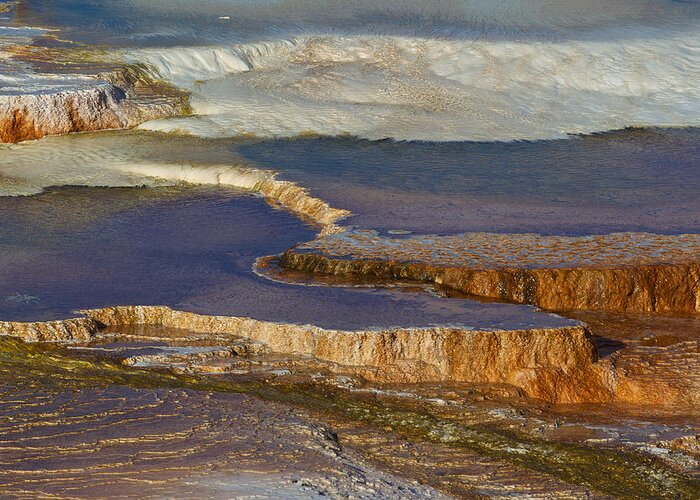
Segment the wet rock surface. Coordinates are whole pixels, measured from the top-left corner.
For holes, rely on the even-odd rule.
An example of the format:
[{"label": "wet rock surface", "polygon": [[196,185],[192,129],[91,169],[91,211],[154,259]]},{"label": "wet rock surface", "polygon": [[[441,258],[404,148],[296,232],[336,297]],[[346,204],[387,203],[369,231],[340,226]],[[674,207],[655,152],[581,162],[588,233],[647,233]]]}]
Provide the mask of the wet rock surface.
[{"label": "wet rock surface", "polygon": [[696,456],[700,456],[700,435],[691,435],[689,436],[685,436],[673,439],[669,441],[663,441],[659,443],[659,445],[669,449],[690,454]]},{"label": "wet rock surface", "polygon": [[[188,110],[186,93],[156,81],[141,68],[117,64],[102,51],[76,50],[67,40],[62,40],[49,30],[14,26],[10,18],[0,19],[0,70],[3,74],[0,80],[0,143],[13,143],[41,138],[45,136],[98,130],[130,128],[150,119],[181,115]],[[12,8],[1,12],[12,12]]]},{"label": "wet rock surface", "polygon": [[[17,142],[53,134],[128,127],[159,117],[143,127],[172,133],[90,134],[0,147],[0,494],[17,497],[124,497],[440,498],[444,493],[459,497],[700,498],[700,242],[698,233],[697,130],[628,130],[542,144],[360,142],[354,138],[316,139],[299,126],[320,110],[286,107],[302,87],[304,97],[343,99],[342,110],[362,98],[363,79],[381,76],[381,88],[410,68],[386,94],[371,90],[370,115],[381,115],[381,98],[388,96],[406,112],[408,135],[394,137],[466,138],[420,128],[421,113],[453,110],[464,105],[438,89],[460,69],[460,57],[444,60],[441,52],[460,49],[455,40],[421,40],[420,48],[402,37],[304,37],[223,48],[202,45],[241,42],[231,27],[267,18],[187,15],[176,22],[188,2],[145,2],[155,10],[137,19],[138,2],[130,2],[128,15],[114,2],[0,2],[0,142]],[[672,49],[637,55],[624,36],[604,55],[589,62],[621,58],[653,71],[648,54],[664,54],[681,87],[690,73],[676,70],[694,57],[690,52],[675,58],[677,40],[661,38]],[[161,200],[112,190],[86,191],[52,186],[171,186]],[[210,137],[283,128],[303,136],[289,141]],[[264,197],[273,208],[235,192],[204,190],[175,200],[190,183],[245,189]],[[543,135],[497,135],[496,137],[562,137],[564,130],[591,131],[628,125],[593,105],[612,121],[593,128],[567,128]],[[313,117],[311,129],[331,133],[353,130],[357,107],[340,125],[344,128],[323,128],[324,112]],[[500,54],[487,47],[489,71],[513,73],[510,54],[502,65]],[[485,101],[487,116],[499,108],[470,85],[468,115]],[[584,83],[576,74],[556,73],[556,110],[563,88]],[[453,69],[433,81],[423,57]],[[65,31],[10,25],[16,5],[19,19],[33,26],[62,26]],[[688,98],[697,95],[692,85],[676,96],[686,117]],[[512,53],[546,65],[539,41],[534,52]],[[576,35],[575,60],[591,48]],[[122,47],[131,55],[95,48],[96,42]],[[284,108],[254,89],[270,95],[282,90]],[[304,227],[274,209],[286,209],[307,223]],[[412,235],[411,231],[461,233],[451,236]],[[161,25],[157,13],[164,7],[174,14]],[[339,227],[340,220],[380,232]],[[680,45],[692,51],[696,29]],[[574,111],[583,97],[577,93],[565,109]],[[379,16],[380,32],[397,20]],[[469,67],[480,58],[467,43]],[[474,297],[520,305],[473,302]],[[628,109],[635,92],[618,100]],[[648,15],[653,29],[660,28],[657,15]],[[261,257],[288,249],[280,259]],[[589,88],[600,97],[611,88]],[[649,93],[632,108],[645,108]],[[403,68],[407,54],[420,56]],[[524,103],[536,102],[526,87]],[[4,196],[37,195],[20,201]]]},{"label": "wet rock surface", "polygon": [[603,364],[610,366],[616,375],[612,381],[617,400],[625,402],[664,406],[675,406],[688,412],[696,418],[700,401],[700,315],[618,314],[576,311],[563,313],[586,323],[591,331]]},{"label": "wet rock surface", "polygon": [[75,498],[110,497],[118,490],[121,498],[203,497],[212,498],[250,497],[260,495],[291,498],[343,497],[350,495],[362,498],[445,498],[437,491],[380,471],[353,453],[344,451],[330,430],[300,417],[290,408],[265,402],[245,395],[207,393],[183,390],[142,390],[120,387],[75,391],[44,391],[3,380],[0,386],[1,453],[0,490],[10,497],[55,496]]},{"label": "wet rock surface", "polygon": [[0,142],[11,143],[41,138],[45,136],[108,129],[130,128],[147,119],[165,115],[177,114],[179,103],[165,103],[148,107],[136,108],[127,101],[127,92],[117,86],[105,83],[89,89],[63,92],[58,94],[40,94],[12,96],[0,96]]},{"label": "wet rock surface", "polygon": [[131,128],[147,120],[167,116],[177,116],[186,111],[186,95],[170,89],[157,95],[151,82],[139,82],[136,76],[127,69],[108,73],[93,81],[83,81],[74,88],[67,88],[59,91],[27,93],[0,93],[0,143],[13,143],[41,138],[45,136],[101,130]]},{"label": "wet rock surface", "polygon": [[[96,335],[103,327],[137,327],[141,325],[182,329],[215,336],[244,337],[249,344],[235,344],[224,353],[224,358],[236,349],[267,349],[276,353],[302,355],[338,365],[342,369],[354,371],[371,380],[386,382],[435,382],[439,381],[509,383],[523,389],[532,396],[552,401],[573,401],[606,400],[610,397],[595,364],[597,357],[590,335],[583,327],[576,325],[525,330],[475,330],[456,327],[398,328],[349,331],[326,329],[314,326],[268,322],[242,317],[202,315],[155,306],[126,306],[81,311],[87,319],[42,323],[6,323],[3,331],[27,340],[59,340],[60,333],[65,332],[63,340],[86,339]],[[158,357],[136,357],[136,363],[157,362]]]},{"label": "wet rock surface", "polygon": [[[308,498],[321,494],[336,498],[350,494],[360,497],[441,497],[430,486],[457,497],[531,495],[561,498],[628,496],[632,487],[636,498],[687,497],[699,487],[691,478],[698,463],[683,452],[669,451],[659,457],[655,442],[698,431],[687,423],[649,422],[651,413],[636,415],[620,408],[599,414],[594,407],[551,407],[526,398],[504,385],[374,385],[352,375],[337,376],[326,366],[302,358],[245,352],[222,357],[222,339],[186,331],[145,327],[108,330],[88,343],[72,343],[68,350],[21,344],[0,338],[1,419],[6,423],[0,433],[4,469],[0,473],[0,489],[12,495],[53,494],[83,498],[106,495],[117,484],[124,496],[203,495],[218,497],[258,494]],[[249,360],[248,368],[203,376],[170,375],[162,368],[206,364],[214,358]],[[160,356],[147,372],[134,367],[131,361],[147,353]]]}]

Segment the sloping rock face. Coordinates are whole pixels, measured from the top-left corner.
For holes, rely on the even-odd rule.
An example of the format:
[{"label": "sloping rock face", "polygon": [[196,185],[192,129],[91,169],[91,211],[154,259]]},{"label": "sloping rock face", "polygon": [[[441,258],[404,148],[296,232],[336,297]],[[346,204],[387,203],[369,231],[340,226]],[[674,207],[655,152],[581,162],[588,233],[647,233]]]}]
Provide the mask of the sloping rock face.
[{"label": "sloping rock face", "polygon": [[125,92],[113,85],[105,84],[88,89],[54,94],[33,94],[9,96],[0,96],[0,141],[8,143],[39,138],[48,135],[60,134],[73,132],[125,127],[131,124],[131,119],[119,108],[126,97]]},{"label": "sloping rock face", "polygon": [[26,341],[35,342],[60,341],[81,340],[90,340],[99,330],[99,324],[89,318],[78,318],[58,321],[25,323],[21,322],[0,322],[0,334],[18,337]]},{"label": "sloping rock face", "polygon": [[[371,381],[386,382],[438,382],[443,381],[511,384],[522,389],[530,396],[556,402],[608,401],[612,396],[604,382],[608,378],[597,364],[596,352],[589,333],[583,326],[521,330],[476,331],[450,327],[392,329],[376,331],[351,331],[329,330],[309,325],[298,325],[267,322],[242,317],[208,316],[154,306],[134,306],[82,311],[87,317],[83,320],[68,320],[65,331],[67,339],[91,337],[101,326],[155,325],[198,332],[249,338],[267,345],[273,352],[309,356],[338,365],[338,370],[360,374]],[[17,324],[5,323],[0,326],[0,332],[19,336],[28,340],[57,340],[62,330],[54,323]]]},{"label": "sloping rock face", "polygon": [[65,92],[13,95],[0,95],[0,142],[11,143],[35,139],[50,135],[110,129],[130,128],[149,119],[179,114],[182,107],[182,98],[164,99],[152,102],[141,102],[131,99],[130,91],[110,83],[102,83],[89,88]]},{"label": "sloping rock face", "polygon": [[592,333],[602,359],[600,363],[610,365],[610,373],[614,375],[609,384],[617,401],[649,405],[672,406],[686,414],[700,415],[700,315],[671,315],[652,313],[621,314],[590,311],[566,312],[570,318],[584,322]]},{"label": "sloping rock face", "polygon": [[19,30],[5,30],[0,35],[0,72],[9,77],[10,85],[2,85],[0,89],[0,143],[11,143],[68,133],[132,127],[147,120],[178,115],[189,109],[187,105],[188,94],[158,80],[142,65],[128,65],[99,51],[94,52],[58,47],[53,44],[35,43],[47,32],[39,28],[24,28]]},{"label": "sloping rock face", "polygon": [[301,217],[312,221],[322,226],[322,234],[333,234],[341,230],[337,222],[351,215],[347,210],[334,208],[324,201],[309,194],[308,190],[292,182],[277,180],[274,176],[261,180],[252,188]]},{"label": "sloping rock face", "polygon": [[398,239],[383,238],[367,232],[361,233],[346,232],[338,235],[327,235],[288,250],[279,261],[283,267],[291,270],[324,274],[412,280],[435,283],[475,296],[532,305],[551,310],[587,309],[620,312],[700,312],[700,235],[667,236],[627,233],[579,238],[531,235],[494,235],[477,233],[448,237],[429,237]]}]

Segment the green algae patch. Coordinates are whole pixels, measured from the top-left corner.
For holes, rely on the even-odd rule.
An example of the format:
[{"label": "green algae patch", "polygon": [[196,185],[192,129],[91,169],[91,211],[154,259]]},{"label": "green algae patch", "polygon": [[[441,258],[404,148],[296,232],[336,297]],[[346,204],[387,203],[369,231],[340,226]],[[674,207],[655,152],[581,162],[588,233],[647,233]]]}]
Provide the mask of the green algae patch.
[{"label": "green algae patch", "polygon": [[38,386],[48,390],[55,389],[76,389],[92,387],[105,387],[113,385],[124,385],[136,388],[152,389],[161,388],[183,388],[199,390],[234,392],[244,392],[250,387],[230,382],[201,379],[196,377],[173,373],[167,370],[148,370],[128,367],[116,361],[96,356],[73,356],[64,348],[52,345],[28,343],[9,337],[0,337],[0,379],[17,385]]},{"label": "green algae patch", "polygon": [[432,442],[473,451],[481,455],[508,462],[516,466],[546,474],[568,483],[578,485],[621,498],[700,498],[700,481],[675,472],[652,457],[627,451],[596,448],[590,446],[546,441],[517,433],[462,423],[453,417],[442,416],[417,406],[415,402],[402,402],[393,398],[358,394],[326,385],[309,383],[277,384],[254,381],[238,382],[226,377],[197,377],[160,370],[129,367],[108,358],[92,355],[76,355],[58,345],[30,344],[8,337],[0,337],[0,382],[39,388],[43,390],[60,389],[78,390],[82,388],[123,385],[139,388],[180,388],[203,391],[244,393],[266,400],[302,408],[320,419],[352,421],[394,432],[410,441]]},{"label": "green algae patch", "polygon": [[317,387],[302,393],[299,387],[284,388],[288,403],[309,406],[308,397],[313,394],[315,408],[320,411],[395,432],[410,441],[428,441],[471,450],[481,455],[505,461],[517,466],[547,474],[568,483],[585,487],[620,498],[700,498],[700,481],[675,472],[652,457],[634,452],[596,448],[589,446],[540,440],[520,434],[476,425],[465,425],[454,419],[415,409],[406,409],[392,401],[377,397],[360,397],[344,391]]}]

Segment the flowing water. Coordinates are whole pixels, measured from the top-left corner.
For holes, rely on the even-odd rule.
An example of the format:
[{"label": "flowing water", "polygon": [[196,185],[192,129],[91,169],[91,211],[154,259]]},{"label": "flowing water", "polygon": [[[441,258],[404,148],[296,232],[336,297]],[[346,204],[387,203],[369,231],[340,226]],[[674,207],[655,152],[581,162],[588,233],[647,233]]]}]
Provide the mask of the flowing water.
[{"label": "flowing water", "polygon": [[280,170],[283,176],[310,188],[314,194],[357,215],[347,222],[362,227],[386,231],[399,229],[423,233],[456,233],[468,231],[523,232],[576,235],[628,231],[643,231],[661,234],[696,233],[700,231],[700,181],[697,158],[700,153],[700,129],[667,130],[656,129],[627,131],[551,141],[500,143],[480,143],[376,142],[347,139],[308,139],[267,141],[243,145],[235,150],[254,165]]},{"label": "flowing water", "polygon": [[61,29],[61,36],[77,43],[119,52],[126,60],[150,65],[161,78],[193,92],[191,104],[197,116],[145,124],[145,128],[214,137],[254,134],[271,138],[310,132],[326,135],[348,134],[373,139],[476,141],[549,139],[634,126],[698,126],[700,59],[700,9],[696,3],[661,0],[628,0],[611,5],[598,0],[557,2],[513,0],[502,2],[457,1],[425,2],[393,2],[287,1],[210,1],[206,2],[116,1],[108,3],[88,0],[49,2],[31,0],[20,2],[14,24]]}]

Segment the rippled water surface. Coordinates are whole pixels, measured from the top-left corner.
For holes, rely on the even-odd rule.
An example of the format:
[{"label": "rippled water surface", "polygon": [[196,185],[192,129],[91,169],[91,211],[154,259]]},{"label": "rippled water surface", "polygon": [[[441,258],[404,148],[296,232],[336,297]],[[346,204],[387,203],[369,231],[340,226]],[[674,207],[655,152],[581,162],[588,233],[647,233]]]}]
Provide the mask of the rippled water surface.
[{"label": "rippled water surface", "polygon": [[279,178],[293,180],[337,208],[350,209],[355,215],[346,223],[382,231],[400,229],[423,233],[456,233],[468,231],[533,232],[548,234],[584,234],[623,231],[641,231],[669,234],[700,232],[700,178],[696,159],[700,150],[700,134],[697,129],[678,130],[633,130],[565,140],[527,143],[418,143],[376,142],[346,139],[308,139],[265,141],[179,137],[141,132],[87,134],[46,139],[0,150],[0,194],[30,194],[55,185],[118,186],[156,185],[184,181],[207,184],[232,183],[239,186],[253,186],[259,170],[279,172]]},{"label": "rippled water surface", "polygon": [[23,0],[18,8],[18,21],[70,30],[72,36],[92,43],[99,42],[112,45],[125,44],[184,44],[191,41],[244,40],[246,36],[275,35],[301,31],[322,31],[332,29],[350,32],[400,34],[412,33],[463,36],[492,33],[499,36],[552,38],[584,33],[588,30],[618,25],[644,26],[651,22],[664,26],[679,24],[698,18],[697,2],[666,0],[625,0],[612,3],[601,0],[510,0],[495,2],[472,0],[399,0],[395,1],[357,0],[350,2],[339,0],[116,0],[108,2],[97,0],[63,0],[59,1]]},{"label": "rippled water surface", "polygon": [[[28,0],[18,3],[13,17],[1,20],[0,45],[10,47],[10,32],[38,48],[59,47],[47,57],[77,58],[84,73],[100,61],[141,65],[150,75],[190,93],[192,114],[142,123],[141,130],[51,138],[0,148],[0,195],[36,195],[2,200],[6,245],[23,232],[41,235],[39,221],[28,217],[37,201],[114,191],[42,190],[56,186],[127,187],[190,184],[252,187],[273,175],[293,181],[334,207],[354,212],[345,223],[382,232],[451,233],[482,231],[581,234],[635,231],[674,234],[700,231],[700,177],[698,173],[700,102],[700,6],[695,2],[651,0],[552,2],[546,0],[491,2],[449,0],[440,2],[244,1],[69,0],[58,2]],[[203,289],[219,282],[215,270],[229,271],[230,261],[220,256],[244,244],[246,260],[277,253],[314,235],[293,219],[245,195],[201,200],[196,194],[188,213],[175,199],[131,209],[132,226],[118,226],[113,214],[101,221],[113,234],[107,246],[95,228],[74,234],[70,228],[73,208],[55,205],[61,221],[41,238],[18,244],[13,259],[46,262],[43,257],[20,257],[19,247],[37,253],[57,241],[66,246],[83,236],[93,247],[62,247],[73,263],[41,269],[58,283],[94,263],[89,275],[105,278],[74,280],[56,309],[46,306],[46,315],[84,306],[99,302],[197,304],[202,309],[219,310],[212,299],[195,299]],[[4,282],[7,310],[42,310],[29,286],[41,267],[29,267],[23,279],[12,273]],[[203,252],[183,254],[180,239],[164,238],[150,218],[159,209],[166,224],[186,228]],[[0,57],[0,64],[18,65],[4,75],[4,89],[13,89],[36,69],[7,49]],[[310,302],[277,315],[307,321],[320,295],[307,291]],[[129,273],[104,274],[111,267],[145,278],[150,287],[106,285],[118,276],[129,281]],[[135,241],[163,254],[158,267],[137,262],[150,254],[130,253]],[[240,234],[259,234],[280,230],[284,235],[249,247]],[[188,261],[201,258],[206,272],[187,274]],[[269,312],[294,301],[268,299]],[[239,297],[256,295],[239,282]],[[166,261],[172,272],[156,273]]]}]

